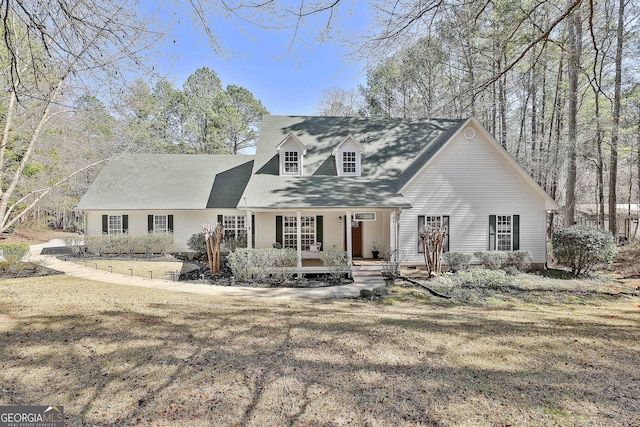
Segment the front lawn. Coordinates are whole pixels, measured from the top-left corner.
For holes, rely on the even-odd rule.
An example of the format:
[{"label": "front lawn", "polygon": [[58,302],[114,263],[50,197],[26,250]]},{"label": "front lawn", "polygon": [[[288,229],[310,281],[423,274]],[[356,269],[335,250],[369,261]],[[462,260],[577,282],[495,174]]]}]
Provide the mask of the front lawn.
[{"label": "front lawn", "polygon": [[133,259],[129,260],[121,259],[92,259],[70,258],[70,261],[90,268],[94,268],[115,273],[130,275],[146,278],[154,277],[152,278],[166,279],[176,273],[186,273],[200,268],[194,263],[184,262],[177,260],[167,260],[163,259],[151,260],[141,260]]},{"label": "front lawn", "polygon": [[583,304],[535,304],[515,301],[510,306],[443,302],[381,304],[356,300],[333,301],[249,300],[176,293],[86,281],[70,277],[55,277],[0,280],[0,404],[64,405],[68,425],[134,425],[175,426],[247,425],[251,426],[310,425],[430,426],[435,425],[636,425],[640,411],[640,298],[625,296]]}]

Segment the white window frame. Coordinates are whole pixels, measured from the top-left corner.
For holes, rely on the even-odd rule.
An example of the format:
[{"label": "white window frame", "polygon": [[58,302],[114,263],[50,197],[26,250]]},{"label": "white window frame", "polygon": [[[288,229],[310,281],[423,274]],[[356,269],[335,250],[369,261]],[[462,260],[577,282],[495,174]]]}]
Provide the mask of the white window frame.
[{"label": "white window frame", "polygon": [[[511,251],[513,247],[513,215],[496,215],[496,251]],[[508,247],[505,245],[508,240]]]},{"label": "white window frame", "polygon": [[[300,152],[295,150],[288,150],[284,151],[283,168],[283,175],[300,175],[301,166],[300,157]],[[295,164],[295,170],[288,169],[294,166]],[[293,160],[293,155],[295,155],[295,160]]]},{"label": "white window frame", "polygon": [[[354,175],[358,175],[358,155],[357,151],[350,150],[348,151],[342,151],[342,175],[349,176]],[[349,168],[349,170],[346,169]]]},{"label": "white window frame", "polygon": [[[301,218],[301,244],[302,250],[308,251],[313,243],[315,243],[317,234],[317,228],[316,217],[303,215]],[[297,249],[297,216],[293,215],[285,215],[283,218],[283,247],[288,248]]]},{"label": "white window frame", "polygon": [[[156,233],[167,233],[169,232],[168,221],[168,215],[153,215],[153,232]],[[162,226],[162,223],[164,223],[164,226]]]},{"label": "white window frame", "polygon": [[228,237],[233,237],[237,241],[242,237],[246,236],[246,215],[223,215],[224,236],[225,240]]},{"label": "white window frame", "polygon": [[[423,227],[429,225],[433,226],[434,225],[440,227],[443,223],[443,215],[428,215],[418,215],[418,221],[420,221],[420,217],[424,217],[424,222]],[[418,245],[418,253],[424,253],[420,236],[418,235],[419,244]],[[417,231],[421,232],[421,228]]]},{"label": "white window frame", "polygon": [[109,235],[119,235],[123,234],[123,215],[108,215],[108,226],[107,230]]}]

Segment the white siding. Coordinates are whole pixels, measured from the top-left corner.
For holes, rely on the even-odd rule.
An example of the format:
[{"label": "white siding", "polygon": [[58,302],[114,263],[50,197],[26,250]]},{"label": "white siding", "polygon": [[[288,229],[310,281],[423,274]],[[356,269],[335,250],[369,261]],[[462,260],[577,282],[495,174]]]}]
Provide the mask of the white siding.
[{"label": "white siding", "polygon": [[[345,239],[344,235],[346,212],[334,211],[302,211],[302,215],[323,216],[323,225],[322,250],[334,248],[340,249],[344,249],[344,243]],[[382,253],[390,248],[389,230],[390,216],[390,211],[375,211],[377,220],[372,222],[363,222],[362,238],[363,242],[363,255],[366,257],[371,257],[371,245],[374,239],[378,244]],[[256,217],[256,248],[266,248],[271,247],[276,240],[275,230],[276,226],[276,216],[296,215],[296,211],[281,211],[277,212],[267,212],[255,213]]]},{"label": "white siding", "polygon": [[356,170],[355,174],[346,174],[347,176],[352,175],[361,176],[361,157],[360,148],[356,142],[352,138],[348,138],[340,147],[335,157],[336,163],[336,168],[339,176],[343,175],[343,152],[356,152]]},{"label": "white siding", "polygon": [[174,219],[174,244],[170,251],[188,251],[187,242],[192,235],[201,232],[202,224],[217,224],[217,214],[228,214],[244,215],[245,211],[227,210],[188,210],[162,211],[158,210],[140,211],[94,211],[86,212],[87,227],[86,234],[91,235],[97,235],[102,234],[102,215],[128,215],[129,234],[146,234],[148,225],[147,218],[148,215],[173,215]]},{"label": "white siding", "polygon": [[[299,175],[302,176],[303,172],[303,151],[301,146],[296,140],[292,138],[288,138],[280,147],[279,153],[280,165],[280,174],[283,175],[295,176]],[[289,151],[298,153],[299,164],[298,165],[299,169],[297,174],[285,173],[285,152]]]},{"label": "white siding", "polygon": [[466,253],[487,250],[489,215],[520,215],[520,249],[531,252],[534,263],[544,263],[546,256],[546,239],[545,234],[546,220],[545,201],[531,186],[496,150],[501,149],[483,138],[479,130],[471,141],[467,139],[461,133],[438,152],[432,159],[414,178],[402,192],[413,208],[403,211],[400,217],[400,244],[405,253],[407,263],[424,263],[423,255],[418,252],[417,215],[450,215],[450,251]]},{"label": "white siding", "polygon": [[[336,248],[343,249],[343,237],[342,225],[337,221],[340,214],[344,219],[344,214],[336,212],[302,211],[302,215],[323,216],[323,229],[322,246],[322,250],[330,248]],[[270,248],[276,241],[276,216],[296,215],[296,211],[282,211],[277,213],[267,212],[255,213],[256,217],[256,248]]]}]

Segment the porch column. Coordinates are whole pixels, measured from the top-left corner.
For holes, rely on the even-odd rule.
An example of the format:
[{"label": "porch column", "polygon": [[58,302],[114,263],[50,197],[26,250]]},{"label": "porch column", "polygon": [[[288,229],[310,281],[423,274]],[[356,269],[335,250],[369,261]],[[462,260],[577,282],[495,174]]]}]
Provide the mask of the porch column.
[{"label": "porch column", "polygon": [[252,227],[252,212],[247,210],[246,215],[245,223],[247,242],[247,248],[250,248],[249,249],[253,247],[253,240],[252,236],[253,232]]},{"label": "porch column", "polygon": [[400,249],[399,243],[400,227],[400,221],[401,209],[397,209],[396,213],[395,234],[395,249],[399,251]]},{"label": "porch column", "polygon": [[353,254],[352,247],[352,218],[351,220],[352,212],[350,211],[346,211],[345,222],[346,227],[345,228],[347,247],[348,258],[350,265],[352,262],[352,257],[353,259],[352,252]]},{"label": "porch column", "polygon": [[302,243],[301,234],[301,211],[297,211],[296,213],[297,221],[297,228],[296,232],[297,232],[296,236],[297,242],[297,267],[302,267],[302,254],[301,241]]}]

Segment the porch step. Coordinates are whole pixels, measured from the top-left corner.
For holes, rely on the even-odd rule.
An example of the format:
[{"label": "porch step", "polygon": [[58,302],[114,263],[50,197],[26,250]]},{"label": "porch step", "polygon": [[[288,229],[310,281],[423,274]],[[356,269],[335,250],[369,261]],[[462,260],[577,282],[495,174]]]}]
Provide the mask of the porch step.
[{"label": "porch step", "polygon": [[381,276],[382,269],[382,265],[377,265],[373,266],[352,266],[352,277],[377,276]]}]

